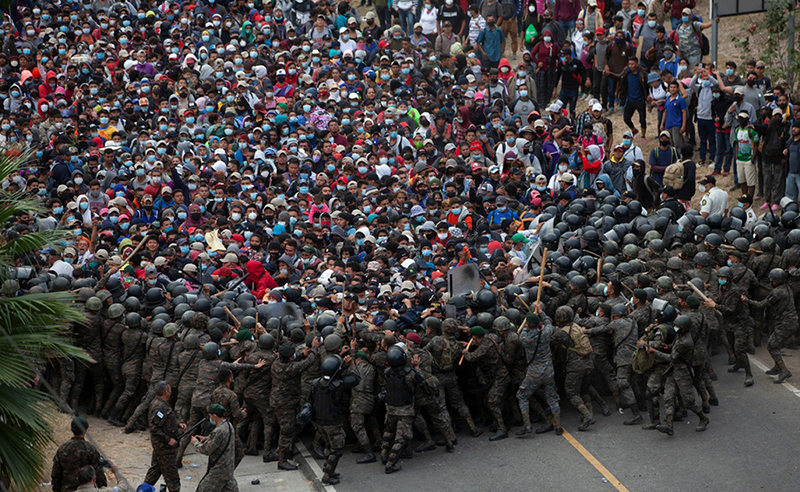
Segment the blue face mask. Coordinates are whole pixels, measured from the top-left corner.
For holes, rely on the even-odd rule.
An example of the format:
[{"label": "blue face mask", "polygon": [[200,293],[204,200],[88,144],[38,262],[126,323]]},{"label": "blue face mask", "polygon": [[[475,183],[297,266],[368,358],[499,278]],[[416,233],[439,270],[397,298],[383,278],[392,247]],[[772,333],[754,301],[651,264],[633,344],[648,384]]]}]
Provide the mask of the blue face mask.
[{"label": "blue face mask", "polygon": [[721,277],[718,281],[719,285],[725,285],[727,283],[727,279],[723,279]]},{"label": "blue face mask", "polygon": [[125,222],[120,224],[120,228],[124,231],[128,230],[130,225],[128,222]]},{"label": "blue face mask", "polygon": [[688,16],[683,16],[682,15],[681,20],[684,23],[688,23],[690,19],[690,17]]},{"label": "blue face mask", "polygon": [[56,207],[53,209],[53,213],[56,214],[61,214],[63,211],[63,207]]},{"label": "blue face mask", "polygon": [[307,194],[308,192],[308,187],[306,186],[300,186],[299,189],[300,194]]},{"label": "blue face mask", "polygon": [[181,254],[186,255],[188,255],[190,251],[190,247],[186,245],[181,245],[180,248]]},{"label": "blue face mask", "polygon": [[734,70],[729,68],[725,70],[726,75],[729,76],[733,76],[734,72]]},{"label": "blue face mask", "polygon": [[631,141],[630,139],[623,139],[622,141],[624,146],[630,146],[632,142]]}]

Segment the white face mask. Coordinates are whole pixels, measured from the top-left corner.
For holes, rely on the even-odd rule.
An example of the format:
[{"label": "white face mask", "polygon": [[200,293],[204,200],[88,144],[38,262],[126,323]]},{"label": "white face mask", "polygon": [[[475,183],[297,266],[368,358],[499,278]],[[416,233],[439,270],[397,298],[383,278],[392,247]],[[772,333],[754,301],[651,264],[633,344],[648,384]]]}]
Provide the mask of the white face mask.
[{"label": "white face mask", "polygon": [[437,233],[437,235],[440,240],[444,240],[447,239],[448,235],[447,233]]},{"label": "white face mask", "polygon": [[559,171],[563,173],[563,172],[567,172],[568,168],[569,167],[565,164],[559,164],[558,167]]},{"label": "white face mask", "polygon": [[706,190],[706,189],[705,185],[698,185],[698,190],[701,192],[705,192]]}]

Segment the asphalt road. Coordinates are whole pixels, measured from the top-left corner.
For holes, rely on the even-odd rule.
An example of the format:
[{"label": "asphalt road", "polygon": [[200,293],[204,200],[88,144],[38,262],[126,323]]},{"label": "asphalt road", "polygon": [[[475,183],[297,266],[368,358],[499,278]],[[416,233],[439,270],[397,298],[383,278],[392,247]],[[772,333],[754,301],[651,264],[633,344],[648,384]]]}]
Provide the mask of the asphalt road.
[{"label": "asphalt road", "polygon": [[[727,374],[723,355],[713,358],[719,379],[716,384],[720,405],[712,408],[707,432],[695,433],[698,418],[692,414],[682,422],[676,422],[674,437],[621,424],[626,417],[615,412],[609,417],[597,416],[597,423],[587,432],[577,432],[579,416],[566,401],[562,401],[564,427],[586,451],[583,455],[566,438],[550,433],[522,439],[512,437],[496,443],[487,442],[489,432],[476,439],[461,432],[455,454],[448,454],[442,448],[402,461],[403,471],[385,476],[381,463],[358,465],[354,461],[360,456],[347,449],[338,469],[342,476],[335,490],[342,492],[404,491],[548,491],[647,490],[692,491],[706,490],[743,491],[761,490],[780,491],[798,490],[800,463],[797,452],[800,447],[800,392],[788,385],[777,385],[754,364],[755,386],[743,388],[744,373]],[[770,361],[765,349],[760,348],[755,357],[763,363]],[[787,358],[790,368],[800,366],[796,356]],[[788,382],[800,385],[800,369]],[[612,480],[608,482],[598,468],[606,469]],[[613,477],[620,482],[615,488]]]}]

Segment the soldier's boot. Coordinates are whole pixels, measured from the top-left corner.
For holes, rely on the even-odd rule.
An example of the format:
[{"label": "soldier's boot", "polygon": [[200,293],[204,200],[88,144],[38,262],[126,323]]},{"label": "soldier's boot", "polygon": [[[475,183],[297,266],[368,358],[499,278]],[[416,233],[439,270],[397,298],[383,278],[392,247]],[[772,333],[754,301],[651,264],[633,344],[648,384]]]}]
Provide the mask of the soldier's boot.
[{"label": "soldier's boot", "polygon": [[508,431],[504,428],[498,428],[498,431],[492,436],[488,439],[492,442],[497,441],[504,439],[508,437]]},{"label": "soldier's boot", "polygon": [[475,425],[474,421],[473,421],[472,417],[468,417],[466,420],[468,425],[469,426],[472,437],[477,437],[483,434],[483,431]]},{"label": "soldier's boot", "polygon": [[587,401],[593,401],[599,404],[601,411],[602,415],[606,416],[610,416],[611,412],[607,404],[603,398],[594,386],[589,386],[589,394],[592,399]]},{"label": "soldier's boot", "polygon": [[781,371],[780,367],[779,367],[778,363],[774,363],[776,364],[770,369],[764,372],[768,375],[778,375]]},{"label": "soldier's boot", "polygon": [[747,350],[746,348],[747,353],[751,354],[755,354],[754,341],[754,335],[750,334],[747,339]]},{"label": "soldier's boot", "polygon": [[356,463],[359,464],[373,463],[377,461],[376,456],[372,450],[370,449],[372,448],[367,448],[367,454],[363,457],[356,460]]},{"label": "soldier's boot", "polygon": [[713,368],[713,364],[708,363],[706,366],[706,370],[709,376],[709,377],[712,381],[716,381],[718,378]]},{"label": "soldier's boot", "polygon": [[433,450],[437,447],[433,440],[429,430],[425,429],[423,432],[424,440],[415,450],[417,452],[425,452]]},{"label": "soldier's boot", "polygon": [[700,432],[705,431],[709,424],[709,420],[705,412],[701,411],[699,412],[695,412],[700,419],[698,424],[695,429],[696,432]]},{"label": "soldier's boot", "polygon": [[289,471],[296,470],[298,469],[298,465],[288,460],[289,449],[281,448],[279,450],[278,463],[277,468],[280,470],[285,470]]},{"label": "soldier's boot", "polygon": [[643,417],[638,409],[635,404],[629,408],[632,413],[632,417],[629,419],[624,421],[623,424],[628,426],[633,425],[637,425],[643,421]]},{"label": "soldier's boot", "polygon": [[522,429],[515,434],[519,437],[522,437],[528,434],[532,433],[532,429],[530,416],[529,412],[524,412],[522,415],[523,425]]},{"label": "soldier's boot", "polygon": [[780,371],[779,376],[774,380],[774,384],[780,384],[793,375],[791,373],[787,368],[784,361],[782,360],[777,363],[779,367]]},{"label": "soldier's boot", "polygon": [[391,444],[389,440],[384,437],[381,441],[380,457],[382,464],[387,465],[389,457],[389,453]]},{"label": "soldier's boot", "polygon": [[[555,415],[545,416],[545,425],[535,430],[535,434],[543,434],[555,430],[560,424],[560,413]],[[556,422],[559,422],[559,424],[557,425]]]},{"label": "soldier's boot", "polygon": [[340,459],[344,452],[340,450],[339,451],[331,452],[326,460],[326,464],[328,467],[324,474],[328,475],[332,479],[337,481],[337,484],[340,476],[336,471],[337,466]]},{"label": "soldier's boot", "polygon": [[656,428],[659,432],[664,433],[670,436],[674,436],[673,424],[673,420],[672,415],[667,415],[665,419],[665,423],[663,424],[659,423]]},{"label": "soldier's boot", "polygon": [[279,460],[279,456],[272,450],[268,448],[266,448],[264,453],[262,456],[262,461],[265,463],[274,462]]},{"label": "soldier's boot", "polygon": [[551,416],[551,421],[554,429],[557,436],[561,436],[562,435],[564,431],[562,425],[561,427],[560,413],[556,413]]},{"label": "soldier's boot", "polygon": [[586,431],[589,427],[589,426],[594,424],[595,422],[593,415],[586,405],[579,405],[578,409],[582,415],[581,423],[578,428],[579,431]]},{"label": "soldier's boot", "polygon": [[325,459],[325,454],[324,441],[320,432],[315,432],[314,438],[312,442],[311,453],[315,458],[320,459]]},{"label": "soldier's boot", "polygon": [[115,408],[110,414],[108,418],[108,423],[116,427],[122,427],[126,424],[120,420],[120,415],[121,411]]},{"label": "soldier's boot", "polygon": [[[753,385],[754,381],[752,373],[751,368],[748,361],[747,365],[744,366],[746,375],[744,382],[744,386],[749,387]],[[746,355],[743,357],[747,357]]]},{"label": "soldier's boot", "polygon": [[718,406],[719,404],[719,400],[717,396],[715,388],[710,384],[709,384],[705,386],[709,396],[708,401],[711,406]]},{"label": "soldier's boot", "polygon": [[648,398],[646,402],[647,406],[647,410],[650,418],[650,422],[642,426],[642,429],[647,430],[655,430],[660,421],[659,417],[659,413],[658,400],[653,400],[652,398]]}]

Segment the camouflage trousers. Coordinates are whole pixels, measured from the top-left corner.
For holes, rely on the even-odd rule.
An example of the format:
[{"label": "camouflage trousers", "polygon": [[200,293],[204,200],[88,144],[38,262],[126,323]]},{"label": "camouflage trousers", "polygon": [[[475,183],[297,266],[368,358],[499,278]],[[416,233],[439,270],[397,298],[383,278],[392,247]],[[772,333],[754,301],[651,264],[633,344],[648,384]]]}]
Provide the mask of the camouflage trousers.
[{"label": "camouflage trousers", "polygon": [[274,409],[270,406],[268,397],[252,399],[245,396],[245,403],[248,408],[248,417],[250,420],[247,448],[255,448],[257,444],[259,426],[263,429],[264,446],[263,446],[265,454],[271,451],[273,443],[274,428],[277,421]]},{"label": "camouflage trousers", "polygon": [[428,415],[435,430],[438,432],[449,442],[455,439],[455,435],[446,408],[441,405],[439,398],[427,397],[420,397],[418,396],[415,401],[415,424],[419,430],[425,431],[429,428],[423,415],[423,411]]},{"label": "camouflage trousers", "polygon": [[165,482],[170,492],[179,492],[181,487],[180,478],[177,467],[178,447],[168,447],[154,446],[151,458],[151,465],[146,474],[144,482],[154,486],[162,474]]},{"label": "camouflage trousers", "polygon": [[412,428],[413,424],[414,416],[398,416],[387,413],[385,423],[385,427],[381,444],[381,459],[388,467],[396,465],[405,446],[413,438],[413,432]]},{"label": "camouflage trousers", "polygon": [[544,411],[539,402],[531,397],[538,392],[542,392],[552,414],[560,414],[560,408],[559,399],[553,376],[548,377],[532,376],[526,376],[520,384],[519,389],[516,394],[520,411],[523,416],[530,416],[530,407],[533,406],[535,411],[540,415],[544,417]]},{"label": "camouflage trousers", "polygon": [[767,346],[770,356],[772,357],[776,364],[783,361],[780,349],[786,346],[787,342],[795,333],[790,329],[776,327],[768,338]]},{"label": "camouflage trousers", "polygon": [[369,429],[370,434],[380,437],[380,433],[377,421],[372,413],[363,413],[350,410],[350,426],[364,452],[368,452],[371,448],[371,444],[367,430]]},{"label": "camouflage trousers", "polygon": [[445,408],[448,402],[461,417],[467,420],[471,419],[471,415],[469,409],[464,400],[463,393],[458,385],[458,381],[454,372],[447,373],[438,373],[433,375],[439,380],[441,386],[438,398],[442,406]]},{"label": "camouflage trousers", "polygon": [[616,367],[616,383],[618,394],[618,402],[621,408],[634,408],[637,404],[636,399],[631,385],[631,381],[633,377],[633,372],[631,364],[626,364]]},{"label": "camouflage trousers", "polygon": [[672,371],[666,376],[664,393],[665,409],[665,413],[667,417],[673,416],[678,403],[678,396],[680,396],[686,409],[690,410],[695,413],[699,413],[703,410],[696,401],[693,380],[691,372],[689,368],[685,366],[674,366]]},{"label": "camouflage trousers", "polygon": [[316,427],[326,445],[326,450],[325,461],[323,467],[323,473],[330,477],[335,471],[338,465],[339,459],[341,458],[345,444],[345,433],[342,425],[317,425]]},{"label": "camouflage trousers", "polygon": [[287,404],[275,409],[275,416],[278,422],[279,428],[279,440],[278,447],[286,452],[290,451],[297,433],[297,423],[296,419],[297,413],[297,407],[293,404]]},{"label": "camouflage trousers", "polygon": [[91,363],[86,361],[75,361],[75,382],[72,391],[72,401],[77,402],[80,397],[84,387],[87,377],[91,375],[94,386],[93,400],[94,404],[93,408],[99,413],[103,407],[104,379],[104,373],[102,364],[98,362]]}]

